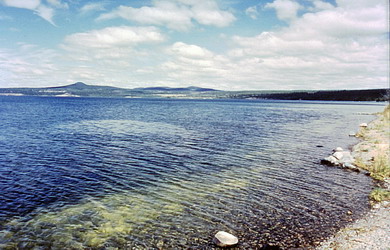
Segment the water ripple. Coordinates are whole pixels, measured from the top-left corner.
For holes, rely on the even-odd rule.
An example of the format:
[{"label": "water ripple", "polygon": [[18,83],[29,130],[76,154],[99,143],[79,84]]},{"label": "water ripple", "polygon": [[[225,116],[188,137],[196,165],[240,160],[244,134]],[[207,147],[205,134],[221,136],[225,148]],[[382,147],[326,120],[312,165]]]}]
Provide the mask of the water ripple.
[{"label": "water ripple", "polygon": [[[367,193],[372,182],[365,176],[319,165],[317,161],[336,145],[345,147],[355,142],[350,137],[342,138],[338,135],[348,134],[351,126],[355,126],[357,112],[374,110],[375,106],[344,106],[294,103],[181,101],[78,99],[60,100],[53,98],[5,98],[4,107],[0,114],[4,119],[0,121],[0,226],[0,248],[50,248],[93,249],[110,248],[212,248],[209,236],[221,229],[237,234],[241,240],[240,249],[256,248],[269,242],[285,248],[308,247],[366,211],[368,207]],[[341,110],[335,115],[336,108]]]}]

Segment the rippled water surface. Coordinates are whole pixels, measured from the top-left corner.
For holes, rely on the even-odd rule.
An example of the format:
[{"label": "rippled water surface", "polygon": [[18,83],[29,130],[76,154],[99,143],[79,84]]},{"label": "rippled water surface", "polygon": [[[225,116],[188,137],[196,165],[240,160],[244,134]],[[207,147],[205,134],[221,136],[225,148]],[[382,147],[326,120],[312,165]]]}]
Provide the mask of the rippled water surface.
[{"label": "rippled water surface", "polygon": [[362,215],[368,208],[367,196],[372,184],[369,178],[361,174],[320,165],[319,160],[330,153],[335,146],[347,148],[356,143],[356,139],[348,137],[349,131],[356,131],[359,123],[372,120],[370,113],[381,111],[383,106],[379,104],[236,101],[223,101],[66,98],[0,97],[0,249],[11,249],[51,249],[164,248],[212,248],[211,237],[219,230],[229,231],[240,238],[239,248],[259,248],[268,244],[284,248],[312,246],[348,222]]}]

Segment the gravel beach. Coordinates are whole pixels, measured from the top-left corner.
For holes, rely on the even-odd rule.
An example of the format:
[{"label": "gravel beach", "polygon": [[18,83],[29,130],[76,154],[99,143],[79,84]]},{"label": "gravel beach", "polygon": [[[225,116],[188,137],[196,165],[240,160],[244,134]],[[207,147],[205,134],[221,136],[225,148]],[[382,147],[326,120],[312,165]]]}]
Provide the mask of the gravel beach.
[{"label": "gravel beach", "polygon": [[[332,237],[320,245],[316,250],[331,249],[345,249],[390,250],[390,201],[385,200],[378,203],[373,204],[371,211],[362,218],[345,227]],[[359,159],[361,165],[374,167],[374,159],[381,157],[389,160],[389,143],[390,137],[389,114],[389,106],[386,111],[378,116],[378,118],[369,124],[367,128],[361,128],[359,133],[363,139],[360,143],[353,147],[353,155],[355,159]],[[387,176],[377,184],[382,188],[390,191],[390,178]],[[387,160],[387,170],[389,168]]]}]

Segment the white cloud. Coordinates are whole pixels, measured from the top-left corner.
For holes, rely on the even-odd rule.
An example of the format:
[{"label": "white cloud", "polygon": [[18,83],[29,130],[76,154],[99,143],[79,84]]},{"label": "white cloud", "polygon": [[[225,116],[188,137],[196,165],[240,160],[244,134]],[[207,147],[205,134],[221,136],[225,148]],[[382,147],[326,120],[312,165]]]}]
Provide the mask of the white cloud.
[{"label": "white cloud", "polygon": [[[43,49],[36,47],[38,46],[27,44],[20,44],[17,50],[13,51],[0,49],[0,75],[5,76],[7,80],[5,84],[25,86],[26,84],[42,82],[52,82],[53,74],[60,77],[64,75],[56,67],[54,62],[57,55],[53,50]],[[6,85],[1,87],[7,87]]]},{"label": "white cloud", "polygon": [[140,8],[135,8],[127,6],[121,6],[109,13],[104,14],[99,17],[98,20],[104,20],[116,18],[122,18],[130,21],[134,21],[141,24],[165,26],[171,29],[184,31],[187,30],[193,26],[193,20],[197,21],[200,24],[221,27],[227,26],[236,19],[230,12],[219,9],[217,3],[213,0],[194,1],[176,0],[166,1],[168,0],[158,0],[153,2],[153,6],[144,6]]},{"label": "white cloud", "polygon": [[375,6],[371,7],[366,7],[358,9],[348,10],[342,7],[339,7],[332,10],[323,11],[315,13],[307,13],[293,23],[292,24],[289,29],[296,32],[296,36],[302,37],[311,36],[309,37],[318,36],[330,36],[339,38],[356,37],[369,36],[383,34],[388,31],[388,24],[386,20],[387,16],[386,9],[382,6]]},{"label": "white cloud", "polygon": [[314,0],[313,2],[314,8],[309,9],[313,11],[317,11],[324,10],[329,10],[334,8],[334,6],[328,2],[325,2],[321,0]]},{"label": "white cloud", "polygon": [[[386,3],[378,1],[374,4],[362,1],[358,4],[351,1],[343,1],[341,6],[329,7],[315,13],[307,13],[292,21],[288,27],[275,32],[265,32],[253,37],[233,37],[233,41],[237,44],[236,48],[230,51],[229,55],[237,61],[239,65],[246,65],[246,71],[253,76],[253,83],[257,77],[259,83],[268,79],[269,82],[278,83],[285,88],[289,86],[293,88],[306,88],[310,86],[314,88],[356,88],[356,86],[377,87],[386,86],[388,80],[386,76],[388,71],[388,41],[385,35],[388,31],[388,26],[386,14]],[[243,62],[252,62],[247,64]]]},{"label": "white cloud", "polygon": [[46,0],[47,4],[43,3],[43,1],[39,0],[0,0],[0,4],[1,4],[8,7],[12,7],[26,9],[31,10],[38,15],[53,25],[55,25],[53,18],[55,11],[56,8],[68,8],[68,5],[65,3],[63,3],[59,0]]},{"label": "white cloud", "polygon": [[88,3],[81,8],[80,11],[80,12],[84,14],[90,12],[102,11],[106,10],[105,7],[106,3],[104,2],[96,2],[92,3]]},{"label": "white cloud", "polygon": [[121,6],[112,12],[105,14],[101,15],[97,20],[102,20],[116,18],[120,17],[121,18],[132,21],[135,21],[141,24],[154,25],[166,26],[171,29],[180,30],[185,30],[189,29],[192,25],[191,18],[191,13],[187,8],[182,8],[176,4],[172,2],[164,1],[158,1],[154,7],[150,7],[146,6],[140,8],[136,8],[125,6]]},{"label": "white cloud", "polygon": [[345,4],[341,6],[317,6],[316,13],[308,13],[296,18],[290,22],[289,26],[274,32],[263,32],[256,36],[250,37],[234,36],[232,49],[223,55],[219,55],[199,46],[178,42],[173,44],[168,51],[171,57],[160,67],[172,82],[189,83],[202,83],[206,86],[227,89],[240,89],[244,84],[246,89],[344,89],[367,88],[382,88],[388,85],[388,41],[386,36],[388,29],[386,14],[387,4],[382,1],[382,5],[378,4],[365,4],[349,6]]},{"label": "white cloud", "polygon": [[55,26],[55,24],[53,20],[54,13],[54,9],[51,8],[44,5],[41,5],[37,7],[36,10],[35,10],[38,15],[50,23]]},{"label": "white cloud", "polygon": [[147,43],[152,43],[161,42],[165,40],[164,34],[163,36],[156,27],[139,27],[121,26],[119,27],[109,27],[99,30],[93,30],[88,32],[82,33],[77,33],[70,35],[65,38],[65,42],[64,46],[68,48],[72,47],[83,48],[104,48],[127,47],[131,47],[138,44]]},{"label": "white cloud", "polygon": [[[180,35],[183,40],[177,38],[178,34],[171,31],[169,40],[157,27],[146,26],[142,27],[128,26],[110,27],[72,34],[65,37],[57,53],[27,44],[21,44],[13,51],[0,49],[0,75],[9,82],[33,86],[46,82],[50,85],[56,83],[60,85],[77,81],[85,81],[90,84],[114,85],[124,87],[153,86],[157,85],[176,86],[196,85],[228,90],[253,89],[332,89],[355,88],[382,88],[388,86],[388,22],[387,17],[388,3],[382,0],[362,1],[364,0],[348,1],[338,0],[334,6],[319,0],[312,1],[310,6],[297,16],[300,7],[295,6],[290,12],[283,8],[293,1],[283,0],[276,0],[272,4],[282,19],[288,21],[285,27],[251,36],[234,36],[224,31],[224,35],[217,34],[211,39],[217,39],[221,46],[218,53],[212,49],[215,43],[201,46],[186,33]],[[156,0],[152,5],[138,8],[123,6],[99,17],[109,19],[119,17],[145,25],[163,25],[175,30],[188,30],[197,23],[203,25],[222,26],[232,21],[220,13],[233,15],[220,9],[214,1],[184,0],[174,0],[170,1]],[[89,4],[80,9],[80,13],[92,11],[99,11],[105,6],[98,4]],[[56,0],[51,3],[45,2],[44,6],[53,10]],[[37,7],[30,2],[30,8],[36,12],[41,4]],[[52,19],[54,14],[48,10],[46,19]],[[255,14],[254,10],[247,9],[247,15]],[[23,0],[14,4],[25,7]],[[258,21],[261,22],[262,15],[257,15]]]},{"label": "white cloud", "polygon": [[199,46],[193,45],[189,45],[182,42],[175,42],[170,49],[170,52],[179,56],[182,56],[190,58],[198,59],[202,59],[207,58],[212,56],[212,52],[211,52]]},{"label": "white cloud", "polygon": [[233,71],[232,64],[228,58],[222,55],[219,55],[199,46],[191,44],[187,44],[182,42],[176,42],[169,47],[166,52],[169,56],[167,60],[159,67],[161,74],[165,76],[164,80],[169,81],[174,84],[187,85],[193,85],[218,88],[222,89],[227,88],[227,83],[232,81],[226,81]]},{"label": "white cloud", "polygon": [[10,7],[21,8],[27,9],[34,10],[41,4],[41,1],[39,0],[0,0],[0,4],[1,3],[6,6]]},{"label": "white cloud", "polygon": [[211,0],[204,0],[202,1],[194,1],[191,5],[192,16],[199,24],[214,26],[219,27],[223,27],[227,26],[235,20],[235,17],[229,12],[220,10],[216,2]]},{"label": "white cloud", "polygon": [[274,8],[276,11],[277,16],[280,20],[287,21],[293,20],[297,18],[297,14],[298,10],[302,9],[301,5],[295,1],[291,0],[275,0],[274,2],[266,4],[265,7],[268,8]]},{"label": "white cloud", "polygon": [[67,3],[62,3],[61,0],[46,0],[47,3],[52,6],[56,8],[59,8],[68,9],[69,7]]},{"label": "white cloud", "polygon": [[89,83],[106,84],[110,85],[115,84],[118,86],[127,87],[130,82],[132,86],[142,86],[141,83],[134,83],[134,81],[141,81],[147,82],[154,73],[155,73],[151,67],[161,61],[161,53],[158,48],[160,43],[164,42],[166,38],[157,27],[144,27],[120,26],[118,27],[109,27],[98,30],[92,30],[87,32],[71,34],[65,38],[61,48],[65,50],[61,61],[66,61],[68,66],[63,70],[69,72],[66,79],[72,79],[78,81],[86,81]]},{"label": "white cloud", "polygon": [[257,19],[258,15],[259,14],[256,6],[252,6],[248,8],[245,11],[245,12],[249,17],[253,19]]},{"label": "white cloud", "polygon": [[369,0],[371,1],[363,0],[356,0],[352,1],[348,0],[336,0],[337,6],[338,6],[345,9],[358,9],[367,8],[378,6],[388,6],[389,4],[390,3],[386,0]]}]

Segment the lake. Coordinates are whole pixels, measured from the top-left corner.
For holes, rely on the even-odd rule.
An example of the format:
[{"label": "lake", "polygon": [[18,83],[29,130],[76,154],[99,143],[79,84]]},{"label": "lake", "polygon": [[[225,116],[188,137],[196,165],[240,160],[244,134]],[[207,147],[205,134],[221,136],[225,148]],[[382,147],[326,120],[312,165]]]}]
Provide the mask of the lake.
[{"label": "lake", "polygon": [[257,248],[275,245],[284,248],[313,246],[349,222],[362,216],[369,208],[368,195],[373,185],[371,179],[365,175],[319,164],[321,158],[328,156],[335,147],[349,148],[359,141],[347,135],[352,131],[356,132],[360,123],[374,120],[372,113],[382,111],[385,104],[341,102],[296,102],[239,100],[191,100],[20,97],[1,96],[0,104],[0,249],[61,249],[160,248],[164,249],[185,248],[213,248],[212,237],[219,230],[227,231],[239,237],[239,249]]}]

